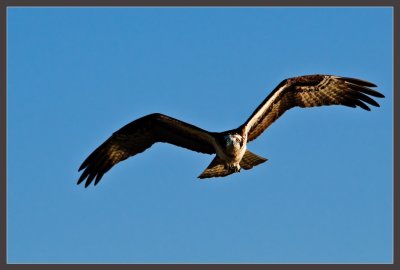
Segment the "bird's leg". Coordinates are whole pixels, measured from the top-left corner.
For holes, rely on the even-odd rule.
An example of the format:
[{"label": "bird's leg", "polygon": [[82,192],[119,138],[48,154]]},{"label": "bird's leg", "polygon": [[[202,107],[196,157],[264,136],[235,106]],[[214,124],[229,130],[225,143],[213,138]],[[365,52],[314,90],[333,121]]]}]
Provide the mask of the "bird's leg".
[{"label": "bird's leg", "polygon": [[240,172],[241,168],[242,167],[238,164],[235,164],[233,170],[236,172]]},{"label": "bird's leg", "polygon": [[240,172],[241,168],[242,167],[238,164],[226,164],[225,166],[225,170],[226,169],[232,172],[232,171],[236,173],[236,172]]}]

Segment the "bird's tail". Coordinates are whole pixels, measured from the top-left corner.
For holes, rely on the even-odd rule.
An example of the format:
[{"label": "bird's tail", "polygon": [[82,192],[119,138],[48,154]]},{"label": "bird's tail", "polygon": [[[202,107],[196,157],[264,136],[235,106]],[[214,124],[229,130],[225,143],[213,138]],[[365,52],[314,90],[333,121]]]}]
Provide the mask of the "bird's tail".
[{"label": "bird's tail", "polygon": [[209,165],[202,173],[202,174],[197,177],[201,179],[207,178],[216,177],[223,177],[231,174],[235,172],[225,167],[225,162],[217,156],[216,156]]},{"label": "bird's tail", "polygon": [[244,155],[240,163],[241,168],[248,170],[268,160],[268,159],[265,158],[257,155],[247,150]]},{"label": "bird's tail", "polygon": [[[225,166],[225,162],[222,160],[217,156],[212,161],[209,165],[202,173],[202,174],[197,177],[201,179],[215,177],[223,177],[231,174],[235,172],[236,171],[230,170]],[[267,159],[259,156],[247,150],[246,151],[240,163],[241,168],[248,170],[255,166],[256,166],[266,161],[267,161]]]}]

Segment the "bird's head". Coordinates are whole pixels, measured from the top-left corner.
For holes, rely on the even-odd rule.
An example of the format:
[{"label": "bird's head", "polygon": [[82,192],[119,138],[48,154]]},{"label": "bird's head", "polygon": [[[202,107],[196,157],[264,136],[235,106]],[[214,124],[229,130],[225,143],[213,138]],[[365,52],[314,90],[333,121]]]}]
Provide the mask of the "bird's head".
[{"label": "bird's head", "polygon": [[226,149],[227,148],[231,148],[240,149],[243,145],[243,139],[241,135],[237,134],[229,134],[225,136],[224,135]]}]

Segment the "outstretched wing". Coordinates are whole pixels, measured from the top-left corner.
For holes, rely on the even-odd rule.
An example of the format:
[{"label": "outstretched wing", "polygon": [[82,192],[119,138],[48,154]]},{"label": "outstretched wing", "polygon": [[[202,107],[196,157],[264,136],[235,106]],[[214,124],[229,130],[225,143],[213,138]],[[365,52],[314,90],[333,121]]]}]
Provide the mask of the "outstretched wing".
[{"label": "outstretched wing", "polygon": [[163,142],[172,144],[202,153],[211,154],[215,153],[213,145],[214,138],[211,132],[206,131],[197,127],[165,115],[156,113],[145,116],[130,123],[120,129],[89,155],[79,168],[79,171],[84,170],[78,181],[78,185],[86,179],[85,188],[95,179],[95,185],[99,182],[103,175],[117,163],[144,151],[157,142]]},{"label": "outstretched wing", "polygon": [[368,87],[376,87],[375,84],[363,80],[329,75],[307,75],[284,80],[276,87],[258,107],[244,124],[248,136],[247,140],[251,141],[256,138],[286,111],[297,106],[301,108],[330,105],[342,105],[352,107],[360,107],[366,110],[371,110],[365,103],[379,107],[379,104],[367,95],[381,98],[385,96],[380,93]]}]

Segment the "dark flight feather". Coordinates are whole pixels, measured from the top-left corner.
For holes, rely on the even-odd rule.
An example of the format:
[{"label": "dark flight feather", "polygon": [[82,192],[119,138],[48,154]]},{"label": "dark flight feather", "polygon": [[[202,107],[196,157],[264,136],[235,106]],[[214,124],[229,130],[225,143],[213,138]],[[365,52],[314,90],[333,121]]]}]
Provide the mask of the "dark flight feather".
[{"label": "dark flight feather", "polygon": [[165,115],[156,113],[145,116],[134,121],[128,124],[117,131],[108,139],[88,156],[86,160],[80,165],[79,171],[84,170],[78,181],[78,185],[86,179],[85,188],[95,179],[95,185],[99,182],[103,175],[116,164],[151,147],[155,142],[163,142],[172,144],[189,149],[193,151],[209,154],[216,153],[212,144],[213,137],[210,132],[204,130],[184,122]]},{"label": "dark flight feather", "polygon": [[288,110],[297,106],[302,108],[311,107],[333,105],[342,105],[355,108],[357,106],[369,111],[370,109],[367,104],[374,106],[379,107],[379,104],[367,95],[381,98],[385,96],[380,93],[368,87],[375,87],[375,84],[359,79],[326,75],[308,75],[287,79],[281,82],[267,97],[257,108],[245,123],[246,129],[248,133],[248,141],[254,140],[275,121]]}]

